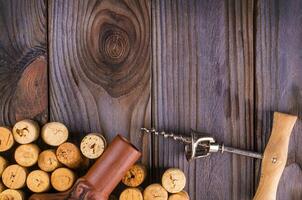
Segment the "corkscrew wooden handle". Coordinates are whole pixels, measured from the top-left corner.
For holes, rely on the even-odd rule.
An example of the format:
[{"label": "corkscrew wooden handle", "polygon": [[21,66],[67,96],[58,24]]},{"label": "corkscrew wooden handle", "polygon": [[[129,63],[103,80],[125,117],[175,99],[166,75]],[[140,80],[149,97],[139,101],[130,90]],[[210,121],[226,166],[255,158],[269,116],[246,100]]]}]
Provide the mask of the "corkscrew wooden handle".
[{"label": "corkscrew wooden handle", "polygon": [[291,133],[295,123],[298,117],[286,114],[275,112],[274,114],[272,132],[268,143],[265,149],[262,164],[260,181],[255,195],[253,200],[275,200],[277,191],[278,184],[284,169],[287,161],[288,147]]}]

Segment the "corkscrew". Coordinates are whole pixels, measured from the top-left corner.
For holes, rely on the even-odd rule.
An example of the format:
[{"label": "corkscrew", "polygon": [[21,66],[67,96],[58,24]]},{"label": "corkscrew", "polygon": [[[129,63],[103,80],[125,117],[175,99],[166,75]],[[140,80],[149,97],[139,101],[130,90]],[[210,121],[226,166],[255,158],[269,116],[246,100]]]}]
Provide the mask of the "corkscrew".
[{"label": "corkscrew", "polygon": [[280,178],[286,165],[288,152],[288,148],[291,134],[298,117],[296,116],[278,112],[274,112],[273,123],[271,134],[265,149],[263,155],[256,152],[248,151],[226,146],[222,144],[217,143],[214,138],[202,133],[191,131],[191,136],[180,135],[176,135],[173,133],[167,133],[163,131],[157,131],[154,129],[141,128],[142,132],[147,134],[158,135],[178,141],[185,145],[185,153],[188,160],[192,160],[208,156],[212,153],[217,152],[227,152],[250,157],[261,159],[261,175],[257,190],[253,200],[261,200],[266,199],[275,200],[276,198],[277,190]]},{"label": "corkscrew", "polygon": [[222,144],[217,143],[214,138],[206,135],[207,134],[202,133],[192,130],[191,132],[191,136],[177,135],[173,133],[170,133],[162,131],[158,131],[153,128],[152,129],[142,128],[141,127],[142,132],[148,134],[156,135],[158,136],[162,136],[165,138],[170,138],[176,141],[183,143],[185,146],[185,153],[187,160],[191,161],[192,160],[209,156],[213,153],[219,152],[222,153],[226,152],[258,159],[262,159],[262,154],[256,152],[245,150],[240,149],[226,146],[222,143]]}]

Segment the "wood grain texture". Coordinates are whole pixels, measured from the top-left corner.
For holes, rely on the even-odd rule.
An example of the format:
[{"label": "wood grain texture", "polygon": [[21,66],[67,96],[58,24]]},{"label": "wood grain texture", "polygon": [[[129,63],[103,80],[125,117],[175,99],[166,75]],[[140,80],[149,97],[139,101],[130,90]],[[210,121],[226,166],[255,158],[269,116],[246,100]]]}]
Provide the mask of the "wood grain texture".
[{"label": "wood grain texture", "polygon": [[[254,107],[253,102],[254,91],[253,84],[254,60],[253,49],[253,1],[191,1],[180,0],[176,2],[155,0],[152,3],[153,72],[153,98],[152,104],[153,112],[153,124],[157,129],[189,134],[191,128],[203,132],[209,133],[219,141],[231,145],[252,150],[254,141],[253,112]],[[253,175],[254,167],[253,160],[227,154],[217,155],[188,164],[183,155],[182,145],[161,139],[154,139],[154,151],[153,164],[155,168],[178,166],[184,170],[188,177],[187,188],[191,198],[196,200],[209,199],[251,199],[253,195]],[[158,170],[156,175],[158,179],[163,170]]]},{"label": "wood grain texture", "polygon": [[47,56],[46,52],[47,46],[46,6],[44,0],[13,0],[9,1],[1,0],[0,3],[0,89],[1,93],[0,102],[0,124],[10,125],[19,120],[26,118],[33,118],[43,123],[48,120],[48,100],[47,65]]},{"label": "wood grain texture", "polygon": [[[279,111],[292,114],[297,115],[301,118],[302,104],[301,105],[302,87],[302,81],[301,77],[302,71],[301,65],[302,61],[302,54],[301,50],[302,40],[302,12],[302,2],[295,0],[281,0],[277,1],[258,1],[257,5],[256,28],[256,68],[255,78],[256,82],[256,126],[257,146],[258,150],[263,150],[268,139],[272,123],[272,111]],[[301,131],[302,125],[301,120],[298,120],[293,131],[289,148],[288,162],[279,185],[277,199],[287,200],[288,199],[294,200],[302,198],[301,191],[302,179],[296,178],[301,176],[302,152],[301,146],[302,142]]]},{"label": "wood grain texture", "polygon": [[103,133],[109,142],[118,133],[128,137],[133,143],[140,148],[144,142],[144,160],[147,161],[148,138],[143,139],[140,132],[140,127],[149,126],[150,122],[150,80],[151,76],[150,65],[150,4],[148,0],[141,1],[93,0],[61,1],[49,0],[49,22],[50,86],[50,120],[55,121],[60,121],[66,124],[71,132],[72,139],[79,141],[86,133],[97,132]]}]

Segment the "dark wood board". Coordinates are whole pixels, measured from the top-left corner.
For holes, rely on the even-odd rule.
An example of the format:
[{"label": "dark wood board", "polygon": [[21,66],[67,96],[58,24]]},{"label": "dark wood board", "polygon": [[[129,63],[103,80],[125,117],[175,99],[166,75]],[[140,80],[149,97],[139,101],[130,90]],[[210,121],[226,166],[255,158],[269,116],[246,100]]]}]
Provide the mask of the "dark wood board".
[{"label": "dark wood board", "polygon": [[17,121],[26,118],[33,118],[44,124],[48,119],[48,97],[47,64],[47,45],[46,6],[44,0],[13,0],[9,1],[1,0],[0,3],[0,90],[1,94],[0,99],[0,124],[8,126],[13,124]]},{"label": "dark wood board", "polygon": [[[253,35],[253,1],[207,1],[179,0],[174,2],[166,0],[153,0],[152,5],[152,19],[153,75],[152,84],[153,88],[152,115],[153,124],[157,129],[189,134],[191,129],[203,132],[209,133],[219,141],[231,145],[247,149],[253,149],[254,139],[254,106],[253,102],[254,92],[253,78],[254,74]],[[187,189],[192,199],[198,200],[207,199],[250,199],[253,195],[254,180],[253,175],[254,167],[253,160],[227,154],[221,155],[214,155],[210,158],[201,159],[188,164],[183,155],[183,147],[171,141],[166,141],[161,138],[154,141],[154,155],[153,162],[155,169],[173,167],[179,167],[184,170],[188,178]],[[157,170],[156,176],[158,180],[163,170]]]},{"label": "dark wood board", "polygon": [[[143,151],[143,162],[150,166],[151,182],[159,182],[163,171],[169,167],[179,167],[185,171],[188,179],[186,189],[190,194],[192,200],[230,199],[234,200],[251,199],[257,187],[260,169],[260,161],[226,154],[218,155],[188,163],[183,154],[183,146],[172,141],[167,141],[160,138],[142,136],[139,128],[153,126],[158,129],[179,133],[190,134],[190,129],[211,134],[220,142],[245,149],[263,151],[270,135],[273,111],[280,111],[301,116],[302,106],[301,100],[302,96],[302,50],[302,2],[297,0],[265,0],[261,1],[237,0],[175,0],[65,0],[0,0],[0,125],[13,125],[16,121],[26,118],[33,118],[42,124],[48,121],[60,121],[66,124],[71,132],[71,140],[78,142],[88,132],[101,132],[110,140],[118,133],[127,137]],[[283,200],[302,199],[302,184],[301,119],[296,124],[290,143],[288,163],[280,182],[277,199]]]},{"label": "dark wood board", "polygon": [[[255,76],[256,84],[256,96],[255,100],[256,110],[256,122],[257,149],[263,150],[269,137],[272,123],[272,111],[278,111],[298,115],[301,119],[302,107],[301,99],[302,97],[302,69],[301,65],[302,61],[302,53],[301,49],[302,41],[302,2],[295,0],[282,0],[278,1],[258,1],[257,5],[256,32],[256,72]],[[302,159],[302,136],[301,138],[302,124],[300,118],[296,124],[293,131],[289,148],[289,154],[287,166],[282,176],[278,189],[278,199],[283,200],[297,200],[302,198],[302,173],[301,169]]]},{"label": "dark wood board", "polygon": [[104,134],[109,141],[118,133],[127,137],[138,147],[143,147],[143,161],[148,163],[148,138],[143,138],[139,127],[149,126],[151,121],[150,92],[151,87],[150,52],[150,1],[128,1],[106,0],[102,1],[94,0],[88,1],[84,0],[64,1],[49,0],[49,53],[50,105],[50,121],[60,121],[66,124],[71,132],[71,139],[78,141],[86,134],[92,132],[99,132]]}]

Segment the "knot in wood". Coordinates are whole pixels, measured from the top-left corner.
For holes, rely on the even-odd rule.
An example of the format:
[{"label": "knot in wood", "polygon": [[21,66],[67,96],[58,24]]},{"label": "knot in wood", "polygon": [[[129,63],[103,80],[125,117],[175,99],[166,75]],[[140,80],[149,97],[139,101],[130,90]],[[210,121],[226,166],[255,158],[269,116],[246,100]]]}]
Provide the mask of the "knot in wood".
[{"label": "knot in wood", "polygon": [[[83,34],[87,35],[87,42],[78,41],[85,45],[81,50],[83,50],[83,56],[88,57],[91,62],[84,61],[86,64],[82,66],[85,76],[92,82],[103,87],[109,95],[116,98],[127,94],[148,81],[145,76],[144,76],[149,69],[149,57],[150,53],[149,42],[149,23],[148,16],[141,12],[137,12],[133,10],[123,6],[119,8],[115,6],[111,8],[96,7],[84,28],[85,32]],[[140,83],[143,79],[144,83]]]},{"label": "knot in wood", "polygon": [[100,50],[104,57],[104,58],[107,63],[118,64],[124,61],[128,55],[130,49],[130,45],[129,40],[127,33],[121,30],[117,30],[120,29],[116,27],[112,30],[110,30],[103,34],[102,38],[100,38],[101,45],[101,50]]}]

